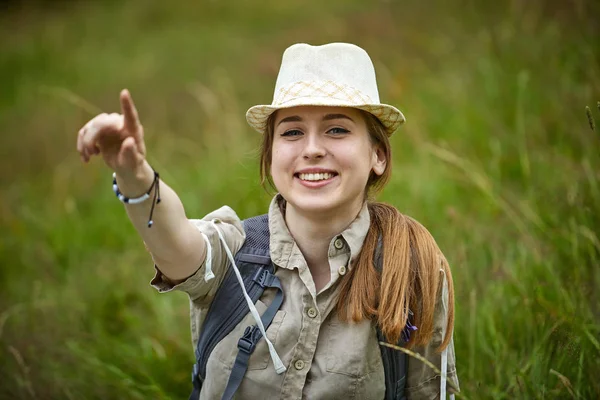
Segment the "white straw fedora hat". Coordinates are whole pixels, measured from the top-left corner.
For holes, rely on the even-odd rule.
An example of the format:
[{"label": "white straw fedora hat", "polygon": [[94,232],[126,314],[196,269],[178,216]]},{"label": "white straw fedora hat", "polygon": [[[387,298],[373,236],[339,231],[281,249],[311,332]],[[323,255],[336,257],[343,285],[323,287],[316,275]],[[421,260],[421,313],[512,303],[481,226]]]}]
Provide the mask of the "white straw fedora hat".
[{"label": "white straw fedora hat", "polygon": [[332,106],[351,107],[367,111],[377,117],[383,124],[390,136],[405,120],[403,114],[396,108],[390,105],[380,103],[374,67],[372,62],[366,51],[356,45],[345,43],[333,43],[320,46],[313,46],[306,44],[294,44],[285,50],[276,83],[272,105],[259,105],[251,107],[245,115],[250,126],[263,134],[266,130],[267,118],[278,109],[309,105],[316,106]]}]

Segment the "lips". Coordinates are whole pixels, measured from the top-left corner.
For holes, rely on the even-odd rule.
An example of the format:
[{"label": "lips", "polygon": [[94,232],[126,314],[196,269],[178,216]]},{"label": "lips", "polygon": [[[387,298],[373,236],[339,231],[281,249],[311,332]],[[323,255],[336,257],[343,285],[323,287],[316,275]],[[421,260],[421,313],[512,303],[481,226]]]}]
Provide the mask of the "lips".
[{"label": "lips", "polygon": [[304,181],[318,181],[330,179],[335,176],[334,174],[329,172],[324,172],[326,173],[301,173],[297,174],[298,178]]},{"label": "lips", "polygon": [[330,179],[338,175],[336,171],[328,169],[320,168],[306,168],[296,172],[293,176],[303,181],[307,181],[312,182],[326,180]]},{"label": "lips", "polygon": [[335,179],[339,174],[333,170],[329,170],[320,168],[307,168],[300,171],[294,174],[294,178],[303,186],[312,189],[317,189],[328,185],[335,180]]}]

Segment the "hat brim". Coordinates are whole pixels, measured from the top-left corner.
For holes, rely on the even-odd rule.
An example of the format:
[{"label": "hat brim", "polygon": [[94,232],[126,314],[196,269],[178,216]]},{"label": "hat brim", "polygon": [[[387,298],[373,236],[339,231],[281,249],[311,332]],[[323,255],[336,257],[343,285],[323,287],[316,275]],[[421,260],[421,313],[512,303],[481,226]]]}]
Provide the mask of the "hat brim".
[{"label": "hat brim", "polygon": [[405,117],[398,109],[390,105],[384,104],[357,104],[327,97],[320,98],[316,97],[311,97],[310,99],[302,98],[297,98],[282,105],[257,105],[250,108],[246,114],[246,119],[249,125],[257,131],[263,134],[266,130],[268,117],[277,110],[301,106],[318,106],[341,107],[350,107],[366,111],[372,114],[380,120],[386,129],[388,136],[391,136],[401,124],[405,122]]}]

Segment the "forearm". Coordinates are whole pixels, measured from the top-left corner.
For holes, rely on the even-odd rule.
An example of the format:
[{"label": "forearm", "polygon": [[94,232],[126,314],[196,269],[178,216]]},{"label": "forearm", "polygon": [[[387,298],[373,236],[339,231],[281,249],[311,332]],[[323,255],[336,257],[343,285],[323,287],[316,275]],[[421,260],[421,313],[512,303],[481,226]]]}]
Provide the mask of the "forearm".
[{"label": "forearm", "polygon": [[[126,211],[132,223],[144,241],[155,262],[160,268],[162,273],[171,280],[179,280],[187,277],[194,273],[204,260],[206,253],[205,243],[199,231],[191,224],[186,216],[183,205],[177,194],[163,181],[159,180],[161,202],[154,205],[152,220],[153,224],[151,228],[148,227],[148,221],[156,187],[152,189],[149,199],[139,204],[125,204]],[[147,191],[154,179],[154,172],[145,160],[143,166],[134,174],[117,174],[117,184],[121,193],[128,197],[136,197]]]}]

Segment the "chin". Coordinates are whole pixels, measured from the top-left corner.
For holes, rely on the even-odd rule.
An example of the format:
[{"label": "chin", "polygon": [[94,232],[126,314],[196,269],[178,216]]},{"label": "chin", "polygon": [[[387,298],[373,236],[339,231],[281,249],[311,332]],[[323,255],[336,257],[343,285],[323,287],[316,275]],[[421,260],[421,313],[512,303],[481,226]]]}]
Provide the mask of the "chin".
[{"label": "chin", "polygon": [[297,212],[314,214],[315,215],[321,215],[326,214],[330,215],[338,212],[342,212],[344,206],[348,206],[353,203],[352,199],[337,199],[335,195],[327,194],[322,194],[318,195],[293,195],[288,198],[284,194],[284,197],[289,205],[293,207]]}]

